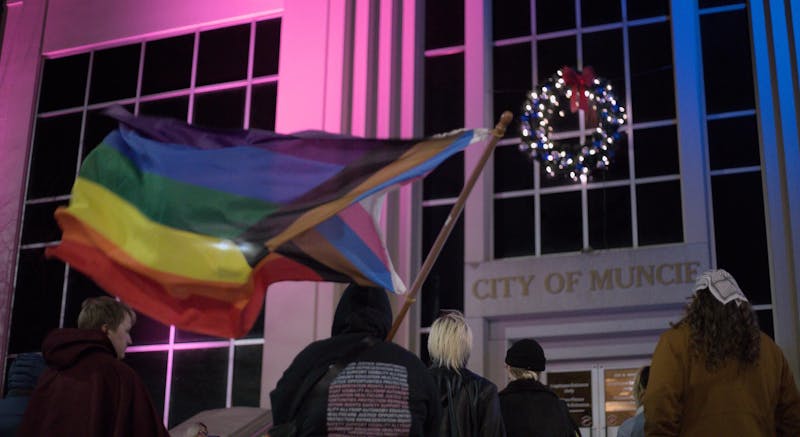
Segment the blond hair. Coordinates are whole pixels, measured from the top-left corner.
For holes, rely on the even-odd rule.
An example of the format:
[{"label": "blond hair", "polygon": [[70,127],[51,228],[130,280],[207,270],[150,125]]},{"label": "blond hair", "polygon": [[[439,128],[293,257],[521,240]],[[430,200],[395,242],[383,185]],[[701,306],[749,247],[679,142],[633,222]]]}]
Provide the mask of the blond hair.
[{"label": "blond hair", "polygon": [[512,381],[517,380],[532,379],[538,381],[538,373],[535,371],[527,369],[510,366],[508,366],[507,370],[510,377]]},{"label": "blond hair", "polygon": [[103,325],[107,325],[108,329],[116,330],[124,320],[125,315],[129,315],[132,326],[136,321],[136,313],[127,305],[108,296],[101,296],[103,297],[90,298],[83,301],[80,313],[78,317],[77,324],[78,328],[83,329],[101,329]]},{"label": "blond hair", "polygon": [[438,367],[443,367],[455,370],[465,367],[471,352],[473,338],[471,330],[462,313],[455,310],[437,318],[432,325],[428,340],[428,350],[434,365]]}]

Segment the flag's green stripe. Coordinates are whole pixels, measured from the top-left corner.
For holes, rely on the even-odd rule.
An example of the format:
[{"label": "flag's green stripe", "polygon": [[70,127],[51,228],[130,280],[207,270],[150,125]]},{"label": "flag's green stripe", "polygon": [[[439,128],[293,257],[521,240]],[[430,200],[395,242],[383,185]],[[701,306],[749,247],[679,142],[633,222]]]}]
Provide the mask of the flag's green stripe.
[{"label": "flag's green stripe", "polygon": [[81,169],[80,176],[106,187],[133,205],[150,219],[164,225],[197,233],[216,237],[233,239],[253,224],[275,211],[280,205],[264,202],[260,200],[236,195],[180,182],[151,173],[141,171],[126,157],[112,147],[101,144],[88,156]]}]

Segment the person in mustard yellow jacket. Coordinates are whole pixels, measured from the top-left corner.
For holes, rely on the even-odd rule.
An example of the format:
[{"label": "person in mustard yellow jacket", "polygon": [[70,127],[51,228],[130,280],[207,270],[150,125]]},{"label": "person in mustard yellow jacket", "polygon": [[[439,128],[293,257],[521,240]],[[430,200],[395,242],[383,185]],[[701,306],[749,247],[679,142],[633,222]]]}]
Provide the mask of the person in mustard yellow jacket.
[{"label": "person in mustard yellow jacket", "polygon": [[733,277],[722,269],[707,272],[696,280],[695,293],[683,319],[662,335],[654,353],[647,391],[644,397],[645,436],[800,436],[800,398],[792,372],[780,348],[766,335],[759,330],[753,309]]}]

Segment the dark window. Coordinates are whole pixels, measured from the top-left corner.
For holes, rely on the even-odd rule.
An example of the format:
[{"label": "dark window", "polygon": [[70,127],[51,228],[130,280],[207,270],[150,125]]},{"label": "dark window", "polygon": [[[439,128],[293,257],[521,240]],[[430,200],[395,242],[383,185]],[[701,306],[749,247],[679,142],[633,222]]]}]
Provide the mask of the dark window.
[{"label": "dark window", "polygon": [[233,89],[209,93],[195,95],[194,118],[193,123],[199,125],[207,127],[240,129],[243,128],[245,101],[245,88],[237,88]]},{"label": "dark window", "polygon": [[430,135],[450,131],[464,126],[464,55],[460,53],[446,56],[425,58],[425,104],[424,131],[426,135]]},{"label": "dark window", "polygon": [[250,127],[268,130],[274,130],[276,118],[277,88],[277,83],[264,83],[266,84],[254,85],[252,88],[252,92],[250,118]]},{"label": "dark window", "polygon": [[419,348],[420,350],[420,358],[426,366],[430,366],[431,362],[429,352],[427,346],[428,339],[430,334],[425,333],[421,333],[419,338],[420,338]]},{"label": "dark window", "polygon": [[187,342],[212,341],[216,341],[225,340],[227,339],[202,334],[184,330],[176,328],[175,333],[175,341],[180,343]]},{"label": "dark window", "polygon": [[746,173],[715,176],[711,177],[714,220],[715,243],[717,256],[717,265],[731,273],[754,305],[771,303],[766,229],[761,176],[760,171]]},{"label": "dark window", "polygon": [[756,314],[759,326],[760,329],[774,340],[774,325],[773,314],[772,310],[761,310],[756,312]]},{"label": "dark window", "polygon": [[702,8],[714,7],[718,6],[735,5],[740,4],[744,5],[746,3],[742,0],[699,0],[699,7]]},{"label": "dark window", "polygon": [[583,27],[603,24],[621,21],[621,4],[620,0],[581,0],[581,23]]},{"label": "dark window", "polygon": [[146,115],[173,118],[185,122],[187,121],[188,113],[189,96],[180,96],[176,97],[139,103],[139,115]]},{"label": "dark window", "polygon": [[278,66],[280,41],[281,19],[273,19],[256,23],[254,55],[253,76],[256,77],[278,74]]},{"label": "dark window", "polygon": [[[118,127],[118,121],[104,114],[105,108],[101,109],[87,111],[86,124],[84,135],[82,151],[82,160],[103,141],[108,134]],[[123,107],[131,113],[134,109],[132,105],[127,105]]]},{"label": "dark window", "polygon": [[637,198],[637,217],[639,237],[639,245],[643,246],[648,245],[683,242],[681,188],[679,180],[667,182],[642,184],[636,186]]},{"label": "dark window", "polygon": [[670,27],[668,22],[633,27],[629,28],[630,60],[632,105],[631,109],[636,122],[640,122],[675,118],[674,88],[672,50]]},{"label": "dark window", "polygon": [[541,254],[562,252],[579,251],[583,246],[582,234],[581,192],[570,192],[542,195],[540,204],[541,214]]},{"label": "dark window", "polygon": [[26,244],[57,241],[61,239],[61,232],[57,225],[53,215],[57,207],[66,205],[67,201],[59,201],[35,204],[29,204],[25,206],[23,223],[22,244]]},{"label": "dark window", "polygon": [[188,350],[176,350],[174,354],[169,428],[176,426],[197,413],[209,409],[224,408],[226,401],[226,389],[228,358],[228,348],[223,348]]},{"label": "dark window", "polygon": [[39,113],[84,105],[90,55],[86,53],[58,59],[46,59],[44,63],[38,108]]},{"label": "dark window", "polygon": [[425,1],[425,49],[431,49],[462,45],[464,42],[464,0],[437,0],[437,1]]},{"label": "dark window", "polygon": [[64,322],[63,326],[69,328],[77,328],[77,320],[80,313],[83,301],[89,298],[109,295],[105,291],[98,286],[94,281],[75,269],[71,269],[67,283],[67,291],[64,316]]},{"label": "dark window", "polygon": [[530,0],[493,0],[492,4],[493,36],[493,40],[498,40],[515,37],[526,36],[531,34],[530,23]]},{"label": "dark window", "polygon": [[553,75],[560,69],[565,66],[573,68],[577,68],[577,48],[575,35],[566,37],[542,40],[537,42],[537,56],[538,82],[540,83],[545,81]]},{"label": "dark window", "polygon": [[234,353],[234,367],[232,393],[232,406],[241,406],[260,407],[262,361],[263,345],[249,345],[247,346],[236,346]]},{"label": "dark window", "polygon": [[31,160],[27,196],[28,200],[37,198],[64,195],[69,193],[75,178],[82,117],[82,113],[74,113],[60,116],[38,119],[36,125],[33,149]]},{"label": "dark window", "polygon": [[630,179],[630,174],[628,148],[628,133],[622,132],[619,139],[609,148],[608,153],[610,164],[605,170],[599,169],[593,170],[590,176],[590,181],[609,181]]},{"label": "dark window", "polygon": [[573,1],[554,0],[536,0],[536,33],[539,34],[561,30],[575,28],[576,24],[575,17],[575,9]]},{"label": "dark window", "polygon": [[[440,254],[422,288],[421,309],[421,326],[430,326],[435,318],[439,316],[439,310],[443,308],[463,310],[464,238],[463,214],[456,223]],[[451,205],[426,207],[423,208],[423,258],[427,256],[443,225],[452,207]]]},{"label": "dark window", "polygon": [[703,57],[703,67],[707,112],[711,114],[746,109],[751,109],[755,107],[753,78],[748,19],[746,9],[728,12],[704,15],[700,16],[700,23]]},{"label": "dark window", "polygon": [[145,52],[142,81],[142,95],[154,94],[160,92],[185,89],[190,87],[191,74],[194,40],[194,34],[189,34],[176,37],[147,42],[145,46]]},{"label": "dark window", "polygon": [[131,331],[132,340],[134,345],[161,344],[169,342],[169,326],[163,324],[151,318],[140,312],[137,312],[137,320]]},{"label": "dark window", "polygon": [[498,147],[494,152],[494,188],[495,192],[501,192],[528,189],[533,188],[533,168],[534,162],[527,154],[523,154],[516,145]]},{"label": "dark window", "polygon": [[[493,51],[493,70],[494,114],[497,118],[504,110],[509,110],[518,115],[529,91],[532,89],[532,78],[531,47],[530,43],[523,43],[514,45],[495,47]],[[518,117],[515,116],[506,132],[506,137],[513,137],[519,135]]]},{"label": "dark window", "polygon": [[622,31],[618,29],[583,34],[583,65],[593,67],[595,74],[610,81],[618,102],[624,106],[626,96],[625,91],[624,54],[622,36]]},{"label": "dark window", "polygon": [[165,386],[164,381],[168,378],[166,373],[168,354],[165,350],[164,351],[148,352],[127,353],[124,362],[127,364],[141,377],[155,408],[159,415],[163,415],[165,394]]},{"label": "dark window", "polygon": [[494,257],[499,258],[530,255],[535,254],[535,231],[534,201],[533,197],[516,197],[518,198],[495,199],[494,204]]},{"label": "dark window", "polygon": [[758,130],[756,116],[752,116],[721,119],[708,121],[708,134],[710,161],[711,170],[747,166],[756,166],[760,164]]},{"label": "dark window", "polygon": [[92,63],[92,74],[91,78],[89,102],[96,103],[135,97],[137,89],[137,80],[139,69],[139,63],[141,55],[141,43],[103,50],[95,51]]},{"label": "dark window", "polygon": [[446,160],[427,176],[423,180],[423,196],[424,200],[457,197],[462,189],[464,180],[464,156],[463,152],[459,152]]},{"label": "dark window", "polygon": [[[200,33],[199,50],[197,65],[197,75],[196,82],[198,86],[245,79],[247,74],[249,37],[250,33],[250,24],[212,30]],[[223,113],[224,109],[220,108],[218,112]]]},{"label": "dark window", "polygon": [[47,259],[44,255],[44,248],[24,249],[20,251],[15,290],[14,295],[14,309],[12,316],[10,334],[9,353],[14,354],[25,352],[40,351],[42,342],[47,333],[59,326],[61,299],[64,277],[65,264],[55,259]]},{"label": "dark window", "polygon": [[263,305],[260,312],[258,317],[254,323],[250,331],[246,334],[244,338],[264,338],[264,328],[265,318]]},{"label": "dark window", "polygon": [[588,191],[588,207],[589,243],[592,249],[603,249],[632,246],[631,201],[629,186],[600,189],[593,189]]},{"label": "dark window", "polygon": [[679,173],[679,157],[676,125],[645,129],[638,129],[634,131],[635,166],[636,178],[674,174]]},{"label": "dark window", "polygon": [[669,0],[627,0],[627,16],[628,20],[632,20],[651,17],[669,15]]}]

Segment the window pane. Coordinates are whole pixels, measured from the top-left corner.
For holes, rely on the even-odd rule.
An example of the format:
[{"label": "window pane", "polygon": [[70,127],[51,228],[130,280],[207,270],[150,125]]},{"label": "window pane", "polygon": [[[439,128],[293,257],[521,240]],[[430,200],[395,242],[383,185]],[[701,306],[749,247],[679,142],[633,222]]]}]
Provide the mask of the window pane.
[{"label": "window pane", "polygon": [[199,94],[195,96],[194,119],[193,123],[205,127],[243,129],[245,97],[245,88],[234,89],[209,93]]},{"label": "window pane", "polygon": [[627,0],[627,9],[628,13],[627,16],[628,20],[633,20],[635,19],[669,15],[669,4],[668,0]]},{"label": "window pane", "polygon": [[729,5],[745,4],[745,0],[699,0],[699,7],[704,8]]},{"label": "window pane", "polygon": [[[96,148],[109,133],[118,127],[118,121],[102,113],[108,108],[103,108],[92,110],[87,112],[86,123],[82,151],[82,161],[89,153]],[[125,105],[124,108],[130,112],[134,110],[133,105]]]},{"label": "window pane", "polygon": [[679,174],[679,157],[677,137],[677,129],[675,125],[644,129],[637,129],[634,133],[635,141],[634,145],[635,153],[635,166],[636,177],[646,177],[673,174]]},{"label": "window pane", "polygon": [[250,346],[236,346],[234,353],[234,366],[232,396],[232,406],[241,406],[260,407],[261,380],[263,347],[262,345],[252,345]]},{"label": "window pane", "polygon": [[618,102],[624,106],[626,101],[625,86],[624,60],[622,31],[617,29],[606,31],[583,34],[583,62],[585,66],[592,66],[596,75],[609,80],[614,88],[614,93]]},{"label": "window pane", "polygon": [[541,195],[541,254],[578,251],[583,247],[581,208],[581,192],[571,192]]},{"label": "window pane", "polygon": [[21,243],[25,244],[49,242],[57,241],[61,239],[61,232],[54,218],[54,213],[57,207],[67,205],[68,201],[59,201],[37,204],[29,204],[25,206]]},{"label": "window pane", "polygon": [[137,311],[137,320],[131,331],[132,340],[134,345],[164,344],[169,342],[169,326],[161,323],[153,319],[142,313]]},{"label": "window pane", "polygon": [[180,96],[171,98],[144,102],[140,102],[139,115],[146,115],[173,118],[185,122],[187,121],[188,114],[189,96]]},{"label": "window pane", "polygon": [[534,162],[531,158],[519,150],[516,145],[505,146],[497,147],[494,152],[494,189],[496,193],[501,192],[528,189],[533,188]]},{"label": "window pane", "polygon": [[758,130],[756,116],[751,116],[721,119],[708,121],[708,134],[710,161],[711,170],[748,166],[756,166],[760,164]]},{"label": "window pane", "polygon": [[174,354],[169,424],[169,428],[176,426],[199,412],[209,409],[224,408],[226,401],[226,394],[228,355],[228,347],[222,348],[190,350],[176,350]]},{"label": "window pane", "polygon": [[264,338],[264,325],[265,321],[264,320],[265,315],[263,305],[261,311],[258,317],[254,323],[251,329],[243,338]]},{"label": "window pane", "polygon": [[494,200],[494,257],[499,258],[530,255],[535,254],[535,238],[534,199],[530,197],[517,197],[519,198],[498,199]]},{"label": "window pane", "polygon": [[425,59],[425,107],[424,128],[425,136],[444,132],[464,127],[464,55],[460,53],[446,56],[433,57]]},{"label": "window pane", "polygon": [[621,21],[621,7],[620,0],[581,0],[581,23],[583,27],[615,22]]},{"label": "window pane", "polygon": [[217,341],[226,340],[228,339],[193,332],[180,329],[176,328],[175,341],[180,343],[189,342],[212,341]]},{"label": "window pane", "polygon": [[429,352],[427,346],[428,339],[430,334],[424,333],[420,333],[420,358],[426,366],[430,366],[431,362]]},{"label": "window pane", "polygon": [[515,37],[531,35],[530,22],[530,0],[492,0],[493,40],[498,40]]},{"label": "window pane", "polygon": [[518,115],[528,93],[533,88],[532,79],[531,47],[530,43],[524,43],[506,46],[495,47],[493,56],[494,108],[493,114],[497,117],[505,110],[510,110],[516,115],[507,129],[505,137],[514,137],[518,135],[519,131]]},{"label": "window pane", "polygon": [[145,48],[145,52],[142,82],[142,94],[147,95],[167,91],[186,89],[190,87],[194,39],[194,33],[170,38],[147,42]]},{"label": "window pane", "polygon": [[761,310],[756,312],[756,314],[759,326],[760,329],[774,340],[774,325],[773,314],[772,310]]},{"label": "window pane", "polygon": [[39,113],[84,105],[89,62],[89,53],[85,53],[58,59],[45,59],[38,108]]},{"label": "window pane", "polygon": [[196,82],[198,86],[245,79],[247,73],[250,24],[212,30],[200,33],[199,50],[197,65]]},{"label": "window pane", "polygon": [[671,36],[668,22],[632,27],[629,30],[631,83],[632,101],[633,108],[629,108],[634,115],[634,122],[640,122],[675,118],[674,87]]},{"label": "window pane", "polygon": [[439,0],[425,2],[425,48],[430,49],[462,45],[464,41],[464,0]]},{"label": "window pane", "polygon": [[603,249],[632,246],[631,202],[629,186],[601,189],[593,189],[588,191],[588,199],[589,241],[592,249]]},{"label": "window pane", "polygon": [[561,68],[565,66],[575,68],[577,65],[577,52],[576,37],[572,36],[537,41],[537,55],[538,83],[542,83],[553,75]]},{"label": "window pane", "polygon": [[258,128],[272,131],[275,127],[277,94],[277,83],[265,83],[267,84],[255,85],[252,88],[252,93],[250,113],[250,128]]},{"label": "window pane", "polygon": [[761,173],[757,172],[715,176],[711,178],[714,220],[715,242],[718,266],[730,272],[754,305],[771,303],[767,241],[762,188]]},{"label": "window pane", "polygon": [[24,352],[40,351],[42,342],[48,332],[59,327],[61,301],[65,264],[58,260],[44,258],[44,247],[36,249],[24,249],[20,251],[16,282],[11,320],[9,352],[13,354]]},{"label": "window pane", "polygon": [[31,160],[28,185],[27,198],[31,199],[61,195],[65,195],[69,193],[75,178],[82,117],[82,113],[75,113],[48,118],[38,118],[36,125],[33,149]]},{"label": "window pane", "polygon": [[670,181],[658,183],[641,184],[636,186],[637,198],[637,217],[639,237],[639,245],[643,246],[647,245],[683,242],[681,194],[679,181]]},{"label": "window pane", "polygon": [[273,19],[256,23],[253,75],[255,77],[278,74],[278,68],[280,41],[281,19]]},{"label": "window pane", "polygon": [[746,9],[728,12],[704,15],[700,16],[701,35],[703,55],[703,68],[707,111],[709,114],[755,108],[754,91],[754,82],[752,68],[748,20]]},{"label": "window pane", "polygon": [[575,28],[575,9],[573,1],[553,0],[536,0],[536,33],[541,34],[561,30]]},{"label": "window pane", "polygon": [[152,400],[157,413],[161,417],[163,417],[164,406],[167,359],[168,352],[164,351],[156,352],[127,352],[124,361],[127,364],[140,376]]},{"label": "window pane", "polygon": [[624,180],[630,178],[630,173],[628,147],[628,133],[622,132],[619,139],[608,149],[610,164],[606,169],[597,169],[593,170],[590,176],[589,182],[597,181],[604,182],[602,181]]},{"label": "window pane", "polygon": [[463,152],[459,152],[446,160],[433,171],[423,179],[423,199],[427,200],[431,199],[448,198],[457,197],[462,189],[464,181],[464,156]]},{"label": "window pane", "polygon": [[92,64],[92,73],[90,85],[90,103],[96,103],[135,97],[137,88],[137,82],[141,52],[141,44],[133,44],[125,46],[102,50],[95,52]]},{"label": "window pane", "polygon": [[[443,308],[463,310],[463,287],[464,235],[463,214],[456,223],[440,254],[422,288],[421,309],[421,326],[430,326],[439,314],[439,310]],[[423,256],[427,256],[445,221],[451,209],[451,205],[423,207]]]}]

